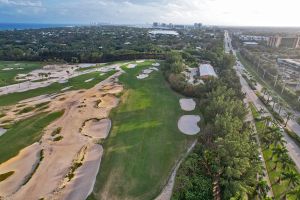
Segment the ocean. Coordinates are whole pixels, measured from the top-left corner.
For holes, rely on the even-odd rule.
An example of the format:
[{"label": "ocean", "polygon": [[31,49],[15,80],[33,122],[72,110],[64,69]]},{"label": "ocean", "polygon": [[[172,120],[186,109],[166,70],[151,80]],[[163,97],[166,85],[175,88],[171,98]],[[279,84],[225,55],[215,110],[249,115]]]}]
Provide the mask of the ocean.
[{"label": "ocean", "polygon": [[69,24],[46,24],[28,23],[0,23],[0,31],[9,30],[16,30],[33,29],[49,28],[66,27],[78,26],[79,25]]}]

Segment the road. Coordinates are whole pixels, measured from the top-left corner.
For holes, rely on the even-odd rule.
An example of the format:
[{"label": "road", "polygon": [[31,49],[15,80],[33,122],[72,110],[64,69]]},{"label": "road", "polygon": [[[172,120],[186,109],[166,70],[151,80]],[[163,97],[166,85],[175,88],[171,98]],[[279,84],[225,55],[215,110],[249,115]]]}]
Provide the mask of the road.
[{"label": "road", "polygon": [[[236,71],[238,76],[239,76],[242,87],[242,91],[247,94],[246,95],[246,100],[253,103],[257,109],[259,109],[263,108],[267,113],[267,115],[272,116],[268,111],[264,104],[262,103],[255,93],[249,86],[245,79],[242,77],[242,73],[244,69],[244,66],[239,62],[238,61],[239,65],[234,67]],[[285,133],[283,135],[287,143],[286,146],[290,156],[295,163],[297,169],[299,173],[300,171],[300,149],[298,145]],[[297,129],[294,130],[294,124],[291,119],[290,123],[289,128],[294,131],[297,131]],[[230,36],[229,35],[225,33],[225,41],[226,39],[229,44],[229,40],[231,42]],[[236,56],[236,52],[235,52],[230,43],[230,49],[228,52],[232,51],[235,56]],[[298,133],[300,134],[300,128]],[[238,60],[237,56],[236,59]]]}]

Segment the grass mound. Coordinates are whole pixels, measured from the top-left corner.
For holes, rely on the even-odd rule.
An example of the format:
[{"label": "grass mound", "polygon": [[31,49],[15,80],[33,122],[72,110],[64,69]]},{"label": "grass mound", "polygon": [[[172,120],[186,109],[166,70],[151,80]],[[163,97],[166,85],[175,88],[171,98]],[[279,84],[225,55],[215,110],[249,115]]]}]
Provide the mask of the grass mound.
[{"label": "grass mound", "polygon": [[31,117],[21,121],[17,122],[1,137],[0,144],[0,164],[17,155],[19,151],[35,142],[39,141],[42,135],[42,131],[45,127],[58,118],[63,115],[63,110],[58,112],[48,113],[42,113]]},{"label": "grass mound", "polygon": [[180,133],[177,127],[177,122],[179,118],[183,113],[179,105],[180,96],[171,90],[165,81],[161,72],[154,72],[147,78],[139,81],[136,77],[142,70],[151,66],[152,62],[147,61],[132,69],[123,68],[126,72],[119,79],[126,89],[121,98],[121,105],[113,111],[111,115],[113,126],[109,138],[103,142],[105,151],[93,193],[88,199],[153,199],[160,193],[167,180],[176,161],[186,149],[189,139],[193,138]]}]

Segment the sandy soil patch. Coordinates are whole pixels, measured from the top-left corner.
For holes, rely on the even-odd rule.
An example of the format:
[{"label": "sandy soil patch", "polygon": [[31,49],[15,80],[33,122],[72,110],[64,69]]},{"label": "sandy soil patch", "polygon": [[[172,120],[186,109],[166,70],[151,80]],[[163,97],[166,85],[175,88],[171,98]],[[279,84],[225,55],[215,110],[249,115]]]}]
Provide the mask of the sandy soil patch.
[{"label": "sandy soil patch", "polygon": [[126,66],[128,67],[126,68],[130,69],[134,68],[138,65],[136,64],[130,64]]},{"label": "sandy soil patch", "polygon": [[55,195],[57,200],[63,197],[65,198],[63,199],[76,200],[82,200],[87,198],[91,193],[93,189],[99,169],[103,152],[103,149],[101,145],[93,144],[92,144],[87,150],[85,157],[84,163],[76,172],[74,180],[68,185],[65,188],[60,194]]},{"label": "sandy soil patch", "polygon": [[32,144],[34,145],[29,146],[24,149],[16,156],[12,158],[6,162],[0,165],[0,174],[2,174],[10,171],[14,171],[15,173],[10,177],[4,181],[0,182],[0,196],[8,196],[12,194],[18,190],[22,185],[28,175],[31,174],[33,169],[37,162],[39,162],[39,153],[41,150],[41,146],[37,143]]},{"label": "sandy soil patch", "polygon": [[102,119],[100,120],[96,119],[92,119],[88,121],[86,121],[84,126],[82,130],[82,134],[86,135],[98,140],[101,139],[103,139],[107,137],[111,128],[111,120],[109,119]]},{"label": "sandy soil patch", "polygon": [[[67,199],[78,195],[84,197],[92,190],[99,167],[102,154],[99,145],[96,146],[94,138],[87,137],[80,132],[83,123],[89,119],[107,119],[111,109],[118,105],[118,99],[109,93],[114,93],[121,92],[123,87],[114,82],[116,77],[122,74],[122,72],[116,72],[114,75],[99,83],[91,89],[76,91],[67,91],[63,94],[63,100],[58,100],[62,97],[54,98],[49,102],[49,110],[54,111],[64,109],[65,111],[63,116],[48,126],[44,130],[44,134],[40,142],[42,148],[44,153],[44,158],[28,183],[22,187],[10,197],[15,200],[23,200],[25,195],[27,199],[37,199],[41,198],[50,199]],[[78,152],[85,146],[89,147],[83,161],[82,165],[75,170],[74,175],[69,181],[65,182],[66,176],[70,171],[71,166],[78,156]],[[101,136],[92,131],[92,135],[103,137],[107,134],[109,125],[104,123],[99,125],[94,123],[89,125],[89,129],[93,131],[100,128],[102,124],[105,130]],[[58,134],[64,138],[58,142],[53,141],[51,134],[57,127],[62,127],[61,132]],[[37,103],[32,100],[23,106],[35,105]],[[17,184],[22,183],[21,179],[13,181]],[[99,108],[96,104],[100,99],[101,105]],[[26,161],[32,165],[35,161]],[[107,87],[107,90],[103,90],[103,87]],[[19,160],[25,159],[20,156]],[[60,187],[62,182],[64,187]]]},{"label": "sandy soil patch", "polygon": [[192,111],[194,110],[196,106],[196,102],[192,99],[185,99],[181,98],[179,102],[180,102],[181,109],[185,111]]},{"label": "sandy soil patch", "polygon": [[178,122],[178,127],[181,132],[187,135],[195,135],[200,132],[200,129],[197,124],[201,119],[200,116],[196,115],[185,115],[181,117]]}]

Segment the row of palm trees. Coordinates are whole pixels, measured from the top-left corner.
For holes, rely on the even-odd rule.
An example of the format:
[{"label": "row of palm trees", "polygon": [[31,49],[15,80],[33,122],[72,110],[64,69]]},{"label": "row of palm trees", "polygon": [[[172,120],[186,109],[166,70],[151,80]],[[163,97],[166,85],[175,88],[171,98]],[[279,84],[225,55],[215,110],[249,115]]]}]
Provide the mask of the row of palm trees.
[{"label": "row of palm trees", "polygon": [[[300,177],[298,173],[294,169],[295,164],[289,156],[288,151],[285,146],[286,141],[283,138],[282,132],[278,127],[273,125],[269,126],[270,121],[273,124],[271,117],[266,117],[263,129],[260,136],[265,149],[270,149],[271,146],[272,153],[270,159],[268,160],[272,160],[275,164],[272,170],[276,171],[278,167],[278,164],[281,164],[281,168],[280,173],[277,180],[274,184],[281,184],[281,181],[288,181],[288,186],[282,196],[285,200],[287,194],[300,195],[300,188],[299,190],[300,184]],[[266,191],[266,188],[260,188],[260,191]],[[259,183],[262,187],[263,183]],[[267,193],[262,193],[265,194]]]},{"label": "row of palm trees", "polygon": [[[267,96],[267,98],[266,103],[270,105],[271,100],[273,103],[272,108],[273,112],[276,105],[278,108],[278,114],[281,115],[282,108],[287,105],[279,98],[277,97],[272,97],[272,94],[267,88],[263,87],[261,91],[263,94],[263,96]],[[284,123],[285,128],[286,127],[289,120],[291,120],[295,118],[294,114],[292,112],[286,111],[288,112],[284,113],[284,116],[286,119]]]}]

